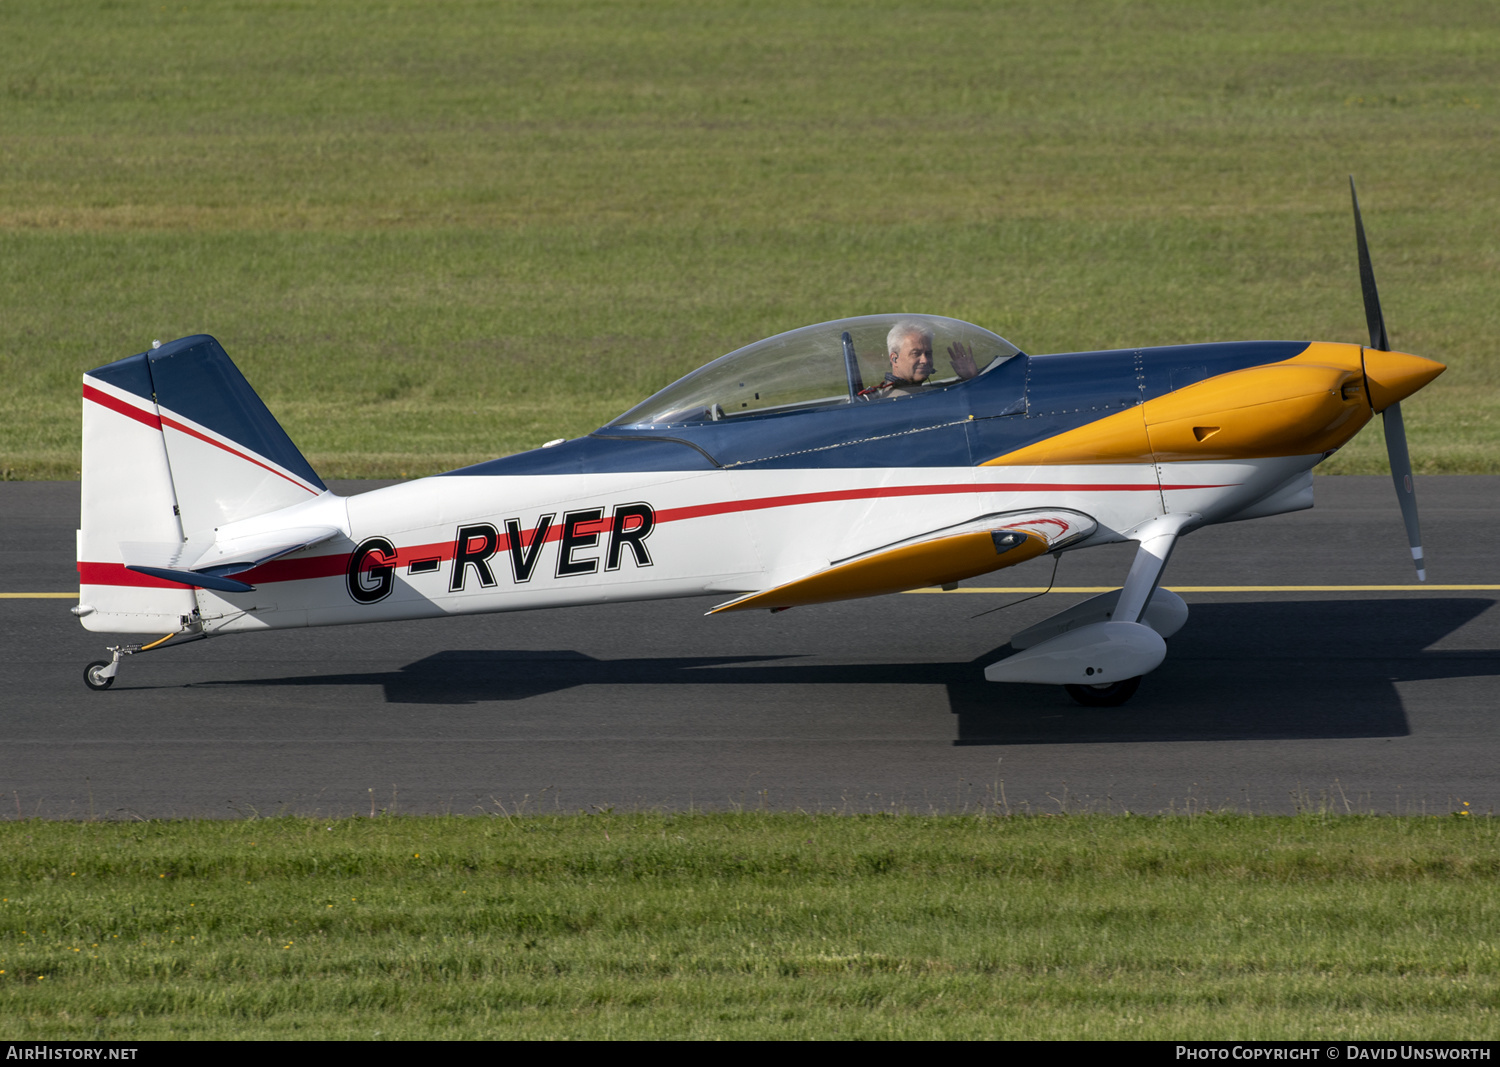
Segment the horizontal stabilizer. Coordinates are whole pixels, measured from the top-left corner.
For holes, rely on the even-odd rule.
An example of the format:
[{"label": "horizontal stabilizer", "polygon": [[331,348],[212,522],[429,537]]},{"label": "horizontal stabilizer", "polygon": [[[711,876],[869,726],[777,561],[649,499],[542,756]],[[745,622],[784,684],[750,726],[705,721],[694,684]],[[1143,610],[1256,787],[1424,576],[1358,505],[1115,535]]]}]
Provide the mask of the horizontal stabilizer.
[{"label": "horizontal stabilizer", "polygon": [[337,526],[308,526],[303,527],[271,531],[216,541],[204,551],[191,565],[192,570],[212,570],[223,573],[234,573],[223,568],[247,569],[328,540],[344,532]]},{"label": "horizontal stabilizer", "polygon": [[128,567],[141,566],[221,574],[233,573],[251,568],[330,539],[343,533],[340,528],[332,526],[310,526],[267,531],[223,540],[192,539],[181,543],[157,542],[121,542],[118,547]]},{"label": "horizontal stabilizer", "polygon": [[344,530],[334,526],[306,526],[260,532],[213,542],[191,541],[176,544],[161,542],[126,542],[119,545],[129,570],[188,585],[225,592],[249,592],[254,586],[232,580],[229,576],[341,535]]},{"label": "horizontal stabilizer", "polygon": [[713,608],[708,614],[749,609],[771,609],[865,597],[917,588],[945,585],[1026,561],[1086,537],[1097,528],[1093,520],[1079,512],[1062,509],[1039,509],[1027,511],[988,515],[831,563],[828,567],[771,588],[746,595]]},{"label": "horizontal stabilizer", "polygon": [[211,589],[216,591],[238,593],[255,591],[253,586],[226,577],[192,571],[136,565],[127,565],[128,570],[194,587]]}]

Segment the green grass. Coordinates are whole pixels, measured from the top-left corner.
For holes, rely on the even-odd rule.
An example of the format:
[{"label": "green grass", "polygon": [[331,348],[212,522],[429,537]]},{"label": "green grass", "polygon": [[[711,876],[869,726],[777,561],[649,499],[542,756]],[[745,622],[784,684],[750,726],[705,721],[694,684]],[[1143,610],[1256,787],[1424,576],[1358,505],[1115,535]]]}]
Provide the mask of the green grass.
[{"label": "green grass", "polygon": [[603,814],[567,816],[0,824],[0,1011],[11,1039],[287,1038],[783,1037],[1277,1039],[1493,1039],[1500,991],[1500,838],[1490,818],[1194,816],[945,817]]},{"label": "green grass", "polygon": [[[163,339],[203,330],[219,337],[324,476],[414,476],[588,431],[680,374],[737,345],[811,321],[901,308],[973,319],[1035,352],[1241,338],[1364,339],[1344,176],[1357,174],[1393,344],[1449,363],[1450,371],[1404,408],[1418,471],[1500,472],[1500,366],[1490,344],[1499,327],[1500,26],[1488,1],[1236,4],[1224,1],[967,4],[232,2],[55,4],[6,0],[0,9],[0,477],[76,477],[78,374]],[[1383,446],[1369,430],[1325,468],[1364,473],[1384,469]]]}]

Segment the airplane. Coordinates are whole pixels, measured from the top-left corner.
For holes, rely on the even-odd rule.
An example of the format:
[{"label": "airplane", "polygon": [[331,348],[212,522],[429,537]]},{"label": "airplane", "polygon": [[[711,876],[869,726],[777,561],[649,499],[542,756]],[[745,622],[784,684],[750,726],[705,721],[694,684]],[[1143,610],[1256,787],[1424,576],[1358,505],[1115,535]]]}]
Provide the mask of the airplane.
[{"label": "airplane", "polygon": [[[987,329],[940,315],[867,315],[806,326],[756,342],[705,364],[589,435],[345,498],[329,491],[212,336],[189,336],[89,371],[84,377],[79,619],[89,631],[165,635],[150,643],[117,645],[83,672],[91,690],[110,688],[125,657],[204,638],[266,630],[706,595],[728,597],[708,613],[789,608],[956,583],[1038,557],[1127,541],[1138,548],[1120,589],[1087,600],[1011,637],[1011,654],[984,669],[989,681],[1060,685],[1083,706],[1119,706],[1166,657],[1166,640],[1187,621],[1186,603],[1159,583],[1178,538],[1208,525],[1280,514],[1313,506],[1312,470],[1381,413],[1390,464],[1420,581],[1426,576],[1400,403],[1445,370],[1444,364],[1390,349],[1354,186],[1350,181],[1369,344],[1256,340],[1030,356]],[[947,352],[955,373],[937,378],[933,355]]]}]

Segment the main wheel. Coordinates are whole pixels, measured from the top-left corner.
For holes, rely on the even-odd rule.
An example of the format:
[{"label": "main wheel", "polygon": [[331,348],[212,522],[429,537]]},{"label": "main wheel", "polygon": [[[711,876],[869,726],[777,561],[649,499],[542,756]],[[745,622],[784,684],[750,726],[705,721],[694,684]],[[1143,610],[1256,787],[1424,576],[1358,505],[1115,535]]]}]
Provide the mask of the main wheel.
[{"label": "main wheel", "polygon": [[1112,707],[1122,705],[1132,697],[1138,688],[1142,677],[1137,676],[1114,683],[1102,685],[1064,685],[1065,690],[1076,703],[1088,707]]},{"label": "main wheel", "polygon": [[116,678],[112,675],[103,677],[99,672],[110,665],[110,661],[94,661],[87,665],[84,671],[84,679],[87,686],[91,689],[101,691],[109,688]]}]

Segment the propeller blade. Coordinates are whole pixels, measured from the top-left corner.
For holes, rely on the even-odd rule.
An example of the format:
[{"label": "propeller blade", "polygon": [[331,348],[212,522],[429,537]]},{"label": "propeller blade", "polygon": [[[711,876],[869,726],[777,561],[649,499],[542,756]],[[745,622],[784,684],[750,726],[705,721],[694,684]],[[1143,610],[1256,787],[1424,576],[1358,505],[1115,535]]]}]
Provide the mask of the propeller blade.
[{"label": "propeller blade", "polygon": [[1356,230],[1360,277],[1370,341],[1370,347],[1382,351],[1390,351],[1390,345],[1381,310],[1364,228],[1362,222],[1354,181],[1351,174],[1350,184]]},{"label": "propeller blade", "polygon": [[1426,581],[1425,565],[1409,455],[1400,404],[1395,402],[1384,410],[1383,419],[1389,462],[1419,581]]},{"label": "propeller blade", "polygon": [[[1389,464],[1419,581],[1426,581],[1425,564],[1408,447],[1400,405],[1398,401],[1384,408],[1383,417]],[[1371,348],[1383,352],[1390,352],[1391,348],[1381,309],[1366,237],[1360,212],[1354,180],[1351,174],[1350,185],[1356,231],[1360,278]],[[1369,389],[1367,367],[1367,394]]]}]

